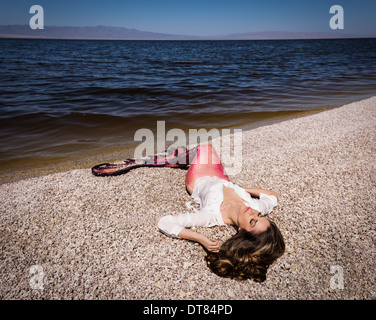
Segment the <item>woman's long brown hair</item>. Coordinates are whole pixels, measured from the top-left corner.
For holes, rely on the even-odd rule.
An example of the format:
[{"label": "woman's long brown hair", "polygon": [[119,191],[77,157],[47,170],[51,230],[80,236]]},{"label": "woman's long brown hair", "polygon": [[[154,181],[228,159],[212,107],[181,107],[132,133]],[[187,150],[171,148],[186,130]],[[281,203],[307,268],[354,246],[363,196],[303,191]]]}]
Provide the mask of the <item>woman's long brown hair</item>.
[{"label": "woman's long brown hair", "polygon": [[205,259],[210,270],[219,276],[232,278],[238,280],[252,279],[257,282],[262,282],[266,280],[266,274],[269,267],[276,259],[283,255],[285,250],[285,246],[282,234],[273,221],[270,221],[270,225],[267,230],[261,233],[255,233],[242,230],[227,240],[221,247],[219,253],[208,253]]}]

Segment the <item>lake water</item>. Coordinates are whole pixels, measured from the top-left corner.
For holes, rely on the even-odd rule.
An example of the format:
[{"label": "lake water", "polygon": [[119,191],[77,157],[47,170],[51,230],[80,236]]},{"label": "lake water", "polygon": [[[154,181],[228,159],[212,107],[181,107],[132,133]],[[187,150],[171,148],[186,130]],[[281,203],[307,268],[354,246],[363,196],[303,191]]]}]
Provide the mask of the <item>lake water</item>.
[{"label": "lake water", "polygon": [[1,65],[0,92],[0,173],[13,170],[20,171],[74,160],[79,161],[90,156],[96,160],[109,160],[106,155],[122,150],[135,145],[134,134],[140,128],[156,129],[158,120],[166,121],[166,128],[180,128],[184,130],[191,128],[235,128],[269,119],[285,117],[305,111],[325,109],[376,95],[376,39],[359,39],[251,41],[118,41],[76,40],[0,39],[0,61]]}]

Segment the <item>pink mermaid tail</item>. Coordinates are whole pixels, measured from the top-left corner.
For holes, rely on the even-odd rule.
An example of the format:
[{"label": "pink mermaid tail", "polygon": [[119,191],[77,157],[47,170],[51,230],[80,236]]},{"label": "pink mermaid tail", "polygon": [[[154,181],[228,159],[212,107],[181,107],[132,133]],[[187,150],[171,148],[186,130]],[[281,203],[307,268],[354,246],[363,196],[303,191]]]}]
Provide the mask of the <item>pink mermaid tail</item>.
[{"label": "pink mermaid tail", "polygon": [[144,159],[127,159],[121,163],[112,164],[110,163],[104,163],[97,165],[92,168],[92,173],[97,176],[112,176],[124,174],[134,169],[141,167],[164,167],[181,168],[183,169],[189,167],[185,180],[187,189],[191,194],[196,179],[203,176],[215,176],[230,181],[224,170],[219,157],[215,149],[210,145],[198,145],[200,146],[188,150],[184,147],[180,147],[175,149],[169,150],[164,154],[151,156]]},{"label": "pink mermaid tail", "polygon": [[141,159],[135,159],[129,158],[120,163],[105,163],[99,164],[95,166],[91,169],[93,175],[98,176],[114,176],[124,174],[134,169],[142,167],[162,167],[183,168],[187,168],[189,164],[189,161],[187,161],[187,156],[188,152],[185,147],[179,147],[179,148],[168,150],[164,154],[151,156]]},{"label": "pink mermaid tail", "polygon": [[197,150],[196,154],[191,163],[187,173],[185,181],[186,187],[189,193],[192,193],[194,184],[197,179],[204,176],[208,176],[213,177],[213,176],[230,181],[225,171],[218,155],[216,151],[212,145],[200,145],[195,149]]}]

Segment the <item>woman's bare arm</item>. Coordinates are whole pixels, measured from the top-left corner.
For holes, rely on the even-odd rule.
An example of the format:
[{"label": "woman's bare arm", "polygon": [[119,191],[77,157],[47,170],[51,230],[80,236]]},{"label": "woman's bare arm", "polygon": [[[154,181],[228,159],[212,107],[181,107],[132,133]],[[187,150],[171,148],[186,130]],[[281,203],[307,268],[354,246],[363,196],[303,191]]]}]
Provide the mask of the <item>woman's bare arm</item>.
[{"label": "woman's bare arm", "polygon": [[260,197],[260,193],[263,193],[268,195],[272,195],[275,196],[279,201],[279,198],[278,193],[272,190],[257,188],[244,188],[249,194],[256,197]]},{"label": "woman's bare arm", "polygon": [[180,238],[193,241],[198,242],[204,246],[208,251],[213,252],[219,252],[220,246],[219,240],[212,241],[204,235],[200,233],[194,231],[190,229],[182,229],[178,235],[179,239]]}]

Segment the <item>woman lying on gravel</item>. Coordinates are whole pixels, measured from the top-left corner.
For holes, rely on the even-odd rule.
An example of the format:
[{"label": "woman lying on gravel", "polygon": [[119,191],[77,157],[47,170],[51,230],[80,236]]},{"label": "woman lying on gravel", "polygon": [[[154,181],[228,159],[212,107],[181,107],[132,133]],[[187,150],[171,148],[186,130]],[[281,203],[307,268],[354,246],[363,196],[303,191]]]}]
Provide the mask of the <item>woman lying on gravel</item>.
[{"label": "woman lying on gravel", "polygon": [[[209,269],[219,276],[234,278],[238,280],[252,279],[258,282],[265,281],[268,267],[284,253],[285,247],[283,238],[275,223],[266,217],[277,204],[278,195],[275,191],[256,188],[242,188],[230,182],[226,174],[215,149],[210,145],[201,145],[196,148],[189,150],[191,162],[185,181],[187,190],[196,203],[200,204],[201,210],[194,213],[183,213],[176,215],[168,215],[159,220],[158,227],[161,232],[173,237],[195,241],[203,245],[209,251],[206,259]],[[234,225],[239,232],[220,245],[218,240],[211,240],[201,233],[193,231],[190,227],[210,227],[216,225]]]}]

